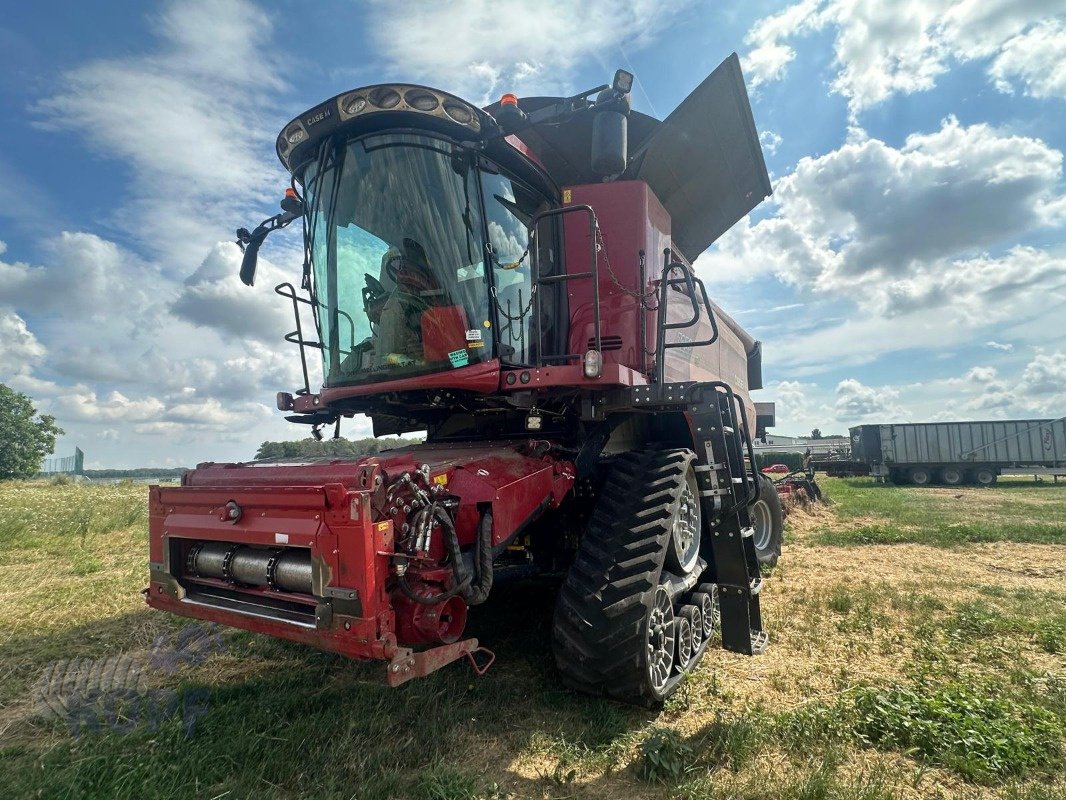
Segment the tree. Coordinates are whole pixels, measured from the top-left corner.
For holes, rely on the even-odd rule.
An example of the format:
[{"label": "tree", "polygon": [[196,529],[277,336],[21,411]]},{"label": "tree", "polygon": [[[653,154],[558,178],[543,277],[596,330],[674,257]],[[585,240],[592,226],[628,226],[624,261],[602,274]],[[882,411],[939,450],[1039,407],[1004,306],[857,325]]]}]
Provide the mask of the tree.
[{"label": "tree", "polygon": [[819,428],[814,428],[811,433],[811,438],[816,440],[824,438],[823,437],[821,432]]},{"label": "tree", "polygon": [[56,426],[54,416],[38,414],[30,398],[0,383],[0,480],[28,478],[38,473],[44,458],[53,451],[57,437],[65,432]]}]

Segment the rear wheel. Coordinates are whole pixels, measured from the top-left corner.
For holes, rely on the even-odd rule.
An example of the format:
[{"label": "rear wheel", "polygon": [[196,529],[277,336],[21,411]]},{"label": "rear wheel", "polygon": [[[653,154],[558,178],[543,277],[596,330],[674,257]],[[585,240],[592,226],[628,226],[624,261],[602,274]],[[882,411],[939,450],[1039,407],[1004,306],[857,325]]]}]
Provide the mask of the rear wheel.
[{"label": "rear wheel", "polygon": [[[579,690],[645,705],[657,705],[674,691],[682,674],[692,669],[700,660],[708,638],[703,609],[713,612],[713,601],[708,591],[687,593],[680,587],[696,583],[692,573],[704,567],[698,556],[701,529],[694,529],[695,559],[690,558],[688,526],[693,525],[691,502],[696,502],[693,453],[686,449],[624,455],[617,459],[604,485],[558,599],[553,622],[553,648],[557,666],[565,683]],[[689,564],[689,579],[678,573]]]},{"label": "rear wheel", "polygon": [[930,484],[931,480],[931,475],[928,469],[922,468],[915,468],[909,471],[909,478],[912,483],[917,486],[925,486]]},{"label": "rear wheel", "polygon": [[955,467],[947,467],[941,470],[941,479],[944,484],[950,486],[959,486],[963,481],[963,471]]},{"label": "rear wheel", "polygon": [[783,511],[779,496],[773,483],[764,477],[760,477],[760,491],[759,498],[749,511],[754,531],[753,541],[760,565],[774,566],[780,557],[783,540]]},{"label": "rear wheel", "polygon": [[990,486],[995,484],[997,479],[996,471],[988,467],[979,467],[974,472],[974,479],[979,486]]}]

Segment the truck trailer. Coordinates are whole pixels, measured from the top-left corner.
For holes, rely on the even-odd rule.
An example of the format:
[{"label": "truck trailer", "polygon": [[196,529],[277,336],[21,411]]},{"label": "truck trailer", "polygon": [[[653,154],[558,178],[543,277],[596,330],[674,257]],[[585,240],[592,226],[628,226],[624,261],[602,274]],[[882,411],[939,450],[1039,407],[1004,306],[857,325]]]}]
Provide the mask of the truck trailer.
[{"label": "truck trailer", "polygon": [[[619,69],[612,82],[571,97],[504,97],[484,109],[439,89],[403,83],[371,85],[336,95],[283,125],[277,155],[292,178],[278,213],[252,230],[239,229],[242,282],[254,284],[258,251],[268,234],[297,220],[303,227],[304,271],[275,289],[292,307],[304,386],[277,394],[277,408],[318,437],[357,414],[369,415],[376,436],[425,431],[426,441],[367,457],[199,464],[177,487],[151,487],[149,605],[162,610],[291,640],[358,659],[381,659],[389,685],[397,685],[464,658],[483,671],[494,656],[465,630],[468,608],[489,601],[510,578],[557,576],[552,645],[560,679],[579,690],[652,706],[669,697],[714,641],[739,654],[759,655],[769,643],[760,613],[761,567],[776,562],[781,550],[781,508],[774,487],[757,472],[752,447],[760,421],[749,392],[762,387],[760,344],[712,302],[691,264],[705,248],[770,194],[771,188],[737,57],[734,53],[662,122],[630,109],[631,74]],[[312,386],[309,364],[321,364],[322,386]]]},{"label": "truck trailer", "polygon": [[992,485],[1005,470],[1066,471],[1066,417],[1055,419],[1044,419],[873,425],[862,425],[850,429],[851,460],[859,468],[878,478],[921,486],[939,483],[950,486],[965,484]]}]

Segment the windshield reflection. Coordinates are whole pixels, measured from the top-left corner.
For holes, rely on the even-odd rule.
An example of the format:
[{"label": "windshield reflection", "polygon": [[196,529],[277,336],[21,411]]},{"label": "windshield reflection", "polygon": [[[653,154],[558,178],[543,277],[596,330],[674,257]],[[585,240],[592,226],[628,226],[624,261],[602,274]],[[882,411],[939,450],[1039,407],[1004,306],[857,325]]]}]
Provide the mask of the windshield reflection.
[{"label": "windshield reflection", "polygon": [[482,223],[475,171],[466,152],[441,140],[417,134],[390,134],[359,139],[340,149],[324,168],[309,171],[306,180],[311,210],[309,235],[326,386],[387,380],[466,366],[492,358],[491,316],[482,253]]}]

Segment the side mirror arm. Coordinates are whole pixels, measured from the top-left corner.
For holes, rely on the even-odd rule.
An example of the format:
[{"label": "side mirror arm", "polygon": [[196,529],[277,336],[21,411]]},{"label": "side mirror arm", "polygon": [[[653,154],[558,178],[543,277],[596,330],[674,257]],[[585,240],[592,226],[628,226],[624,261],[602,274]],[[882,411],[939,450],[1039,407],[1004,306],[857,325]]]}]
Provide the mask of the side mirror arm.
[{"label": "side mirror arm", "polygon": [[263,221],[254,230],[249,232],[246,228],[241,228],[236,231],[237,238],[236,242],[244,254],[240,271],[240,279],[246,286],[253,286],[257,265],[258,250],[266,237],[272,232],[286,226],[302,215],[302,205],[299,210],[293,209],[284,211]]}]

